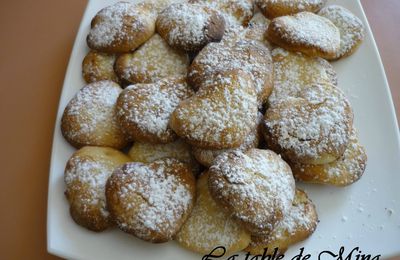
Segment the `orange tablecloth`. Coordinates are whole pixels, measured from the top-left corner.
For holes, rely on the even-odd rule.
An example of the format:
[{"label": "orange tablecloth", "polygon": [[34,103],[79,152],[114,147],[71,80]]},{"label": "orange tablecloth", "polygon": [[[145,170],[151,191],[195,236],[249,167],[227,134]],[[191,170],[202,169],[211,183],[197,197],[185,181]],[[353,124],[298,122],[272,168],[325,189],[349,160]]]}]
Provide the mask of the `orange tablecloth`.
[{"label": "orange tablecloth", "polygon": [[[0,157],[1,162],[0,203],[1,207],[0,220],[0,250],[2,259],[57,259],[46,252],[46,211],[48,175],[54,124],[58,102],[69,57],[86,2],[81,0],[58,1],[52,0],[37,0],[35,1],[3,1],[0,10],[0,30],[1,34],[0,63],[0,121],[0,142],[3,146]],[[400,115],[400,53],[397,46],[400,41],[400,0],[362,0],[365,9],[379,46],[398,113]]]}]

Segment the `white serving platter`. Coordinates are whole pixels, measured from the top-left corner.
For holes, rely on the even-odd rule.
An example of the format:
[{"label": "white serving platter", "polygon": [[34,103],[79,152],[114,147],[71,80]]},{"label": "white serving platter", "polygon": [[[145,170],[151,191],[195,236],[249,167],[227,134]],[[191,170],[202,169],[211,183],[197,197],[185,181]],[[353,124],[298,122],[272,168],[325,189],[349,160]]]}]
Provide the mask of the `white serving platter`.
[{"label": "white serving platter", "polygon": [[[340,247],[345,246],[345,256],[355,248],[352,259],[356,259],[357,254],[382,255],[381,259],[400,253],[400,151],[399,132],[389,88],[377,47],[359,0],[332,0],[328,2],[338,4],[347,8],[361,18],[367,29],[366,40],[354,55],[334,63],[339,79],[339,87],[344,90],[353,105],[355,116],[355,125],[359,132],[361,142],[365,145],[369,159],[367,168],[361,180],[354,185],[344,188],[338,188],[314,185],[302,185],[317,206],[320,222],[315,233],[307,240],[292,247],[285,253],[285,259],[290,259],[298,253],[300,248],[304,246],[304,254],[311,254],[311,259],[317,259],[320,252],[328,250],[338,254]],[[62,137],[60,129],[60,121],[64,108],[76,92],[85,84],[81,75],[81,63],[88,50],[85,39],[88,32],[91,19],[100,9],[115,2],[108,0],[90,0],[82,20],[75,42],[66,74],[59,106],[54,136],[49,180],[47,226],[47,246],[50,253],[66,258],[79,259],[156,259],[175,260],[202,259],[202,255],[195,254],[181,248],[174,242],[162,244],[153,244],[141,241],[116,229],[112,229],[101,233],[90,232],[74,223],[69,214],[67,201],[64,196],[63,172],[66,162],[74,150]],[[337,259],[326,254],[321,259]],[[242,256],[235,259],[246,259]]]}]

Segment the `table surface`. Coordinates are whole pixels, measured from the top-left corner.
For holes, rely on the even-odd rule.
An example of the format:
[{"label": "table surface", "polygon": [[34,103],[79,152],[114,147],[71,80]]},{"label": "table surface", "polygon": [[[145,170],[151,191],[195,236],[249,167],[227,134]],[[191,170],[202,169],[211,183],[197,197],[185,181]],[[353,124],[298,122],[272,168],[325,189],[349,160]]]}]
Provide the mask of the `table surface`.
[{"label": "table surface", "polygon": [[[76,34],[86,5],[86,1],[78,0],[61,1],[45,0],[35,1],[8,1],[3,3],[0,12],[0,30],[2,34],[0,53],[0,107],[1,129],[0,142],[6,148],[0,151],[1,163],[4,167],[0,184],[0,203],[2,210],[0,220],[0,250],[3,259],[58,259],[46,252],[46,215],[48,178],[54,123],[65,72]],[[375,36],[386,71],[397,113],[400,116],[400,53],[397,46],[400,41],[400,0],[361,0]]]}]

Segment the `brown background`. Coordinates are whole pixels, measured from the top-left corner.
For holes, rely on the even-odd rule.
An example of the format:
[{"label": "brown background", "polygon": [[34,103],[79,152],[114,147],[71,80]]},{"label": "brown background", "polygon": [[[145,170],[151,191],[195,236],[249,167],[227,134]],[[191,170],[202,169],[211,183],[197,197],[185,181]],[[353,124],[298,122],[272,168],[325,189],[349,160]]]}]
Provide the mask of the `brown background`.
[{"label": "brown background", "polygon": [[[0,253],[2,259],[57,259],[46,252],[46,211],[49,165],[56,112],[68,60],[84,9],[87,1],[77,0],[62,1],[57,0],[19,1],[2,1],[0,11],[0,83],[0,117],[1,127],[0,142],[3,146],[0,153],[1,163],[0,200],[1,209],[0,220]],[[380,50],[398,113],[400,106],[400,54],[398,47],[400,40],[400,0],[362,0],[365,9]]]}]

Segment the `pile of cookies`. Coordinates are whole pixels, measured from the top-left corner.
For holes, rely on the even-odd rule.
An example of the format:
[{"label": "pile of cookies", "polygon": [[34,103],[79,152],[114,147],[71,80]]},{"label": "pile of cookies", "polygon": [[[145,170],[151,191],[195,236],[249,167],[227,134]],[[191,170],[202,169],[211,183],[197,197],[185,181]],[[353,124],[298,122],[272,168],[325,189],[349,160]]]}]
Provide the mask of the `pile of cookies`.
[{"label": "pile of cookies", "polygon": [[353,54],[364,38],[364,27],[360,20],[348,10],[338,5],[325,6],[326,0],[221,0],[155,1],[140,3],[120,2],[100,10],[92,20],[87,42],[91,50],[83,60],[83,77],[88,84],[79,90],[66,107],[61,122],[62,134],[69,143],[78,149],[67,162],[65,172],[66,196],[70,204],[70,213],[76,223],[91,230],[99,232],[115,225],[123,231],[149,242],[158,243],[175,240],[184,247],[204,255],[219,246],[225,246],[227,254],[244,250],[256,255],[277,247],[282,254],[290,245],[305,239],[315,231],[318,219],[315,206],[304,191],[296,188],[295,179],[299,181],[341,186],[350,185],[359,179],[365,170],[367,157],[353,126],[353,109],[339,86],[337,76],[330,62]]}]

